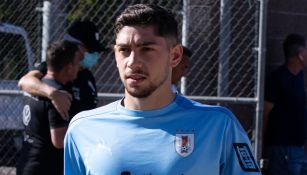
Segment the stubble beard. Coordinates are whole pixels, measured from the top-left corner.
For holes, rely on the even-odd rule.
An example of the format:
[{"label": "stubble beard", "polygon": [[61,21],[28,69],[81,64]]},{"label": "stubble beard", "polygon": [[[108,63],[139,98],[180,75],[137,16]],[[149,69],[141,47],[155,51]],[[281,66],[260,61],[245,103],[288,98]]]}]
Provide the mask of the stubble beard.
[{"label": "stubble beard", "polygon": [[129,87],[125,82],[125,88],[128,93],[132,96],[138,98],[144,98],[148,97],[162,85],[167,80],[167,76],[164,77],[164,78],[159,81],[156,85],[154,83],[150,82],[149,81],[149,85],[142,87]]},{"label": "stubble beard", "polygon": [[137,87],[135,87],[132,89],[129,87],[126,88],[126,91],[132,96],[138,98],[145,98],[151,95],[157,88],[157,86],[151,85],[145,88]]}]

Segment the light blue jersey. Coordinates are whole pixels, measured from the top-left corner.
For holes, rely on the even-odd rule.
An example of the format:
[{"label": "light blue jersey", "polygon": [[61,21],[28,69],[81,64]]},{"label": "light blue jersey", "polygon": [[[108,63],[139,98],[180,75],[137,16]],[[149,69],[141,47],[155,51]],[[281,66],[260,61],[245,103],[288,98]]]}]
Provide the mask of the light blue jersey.
[{"label": "light blue jersey", "polygon": [[230,111],[224,108],[215,106],[208,106],[189,100],[182,96],[177,95],[175,100],[163,109],[147,111],[131,110],[127,110],[121,105],[121,101],[117,101],[106,106],[80,113],[72,120],[68,129],[65,140],[65,175],[163,175],[259,175],[260,173],[251,150],[249,139],[243,129]]}]

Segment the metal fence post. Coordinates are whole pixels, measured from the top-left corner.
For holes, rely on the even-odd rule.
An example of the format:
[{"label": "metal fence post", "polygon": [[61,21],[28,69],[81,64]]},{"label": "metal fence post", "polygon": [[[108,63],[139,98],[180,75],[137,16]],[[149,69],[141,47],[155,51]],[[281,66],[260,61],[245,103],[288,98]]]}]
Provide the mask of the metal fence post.
[{"label": "metal fence post", "polygon": [[43,16],[42,39],[42,46],[41,57],[41,61],[45,61],[46,59],[46,51],[48,46],[50,34],[50,20],[51,2],[49,1],[44,1],[42,10]]},{"label": "metal fence post", "polygon": [[[182,45],[184,46],[188,46],[188,36],[189,30],[188,32],[189,24],[189,0],[183,0],[182,18]],[[180,90],[183,95],[186,95],[186,78],[185,76],[181,78]]]},{"label": "metal fence post", "polygon": [[220,18],[219,45],[219,55],[218,62],[219,66],[218,77],[218,86],[217,88],[218,92],[218,96],[223,97],[223,96],[227,96],[228,92],[228,88],[229,80],[228,76],[229,68],[229,53],[230,39],[231,35],[230,34],[231,22],[230,18],[231,14],[231,1],[229,0],[221,0],[220,3]]},{"label": "metal fence post", "polygon": [[265,46],[266,38],[266,30],[267,6],[268,0],[261,0],[260,3],[260,11],[259,22],[260,20],[259,28],[258,49],[258,73],[257,80],[258,78],[257,85],[257,96],[256,117],[256,128],[255,139],[256,137],[255,144],[255,154],[258,160],[262,157],[263,133],[263,110],[264,92],[265,66],[265,62],[266,44]]}]

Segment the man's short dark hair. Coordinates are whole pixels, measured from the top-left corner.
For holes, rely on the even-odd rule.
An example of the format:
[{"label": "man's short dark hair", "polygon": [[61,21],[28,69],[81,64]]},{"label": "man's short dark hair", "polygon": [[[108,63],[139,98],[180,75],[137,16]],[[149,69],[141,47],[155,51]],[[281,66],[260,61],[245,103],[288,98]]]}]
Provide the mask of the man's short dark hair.
[{"label": "man's short dark hair", "polygon": [[283,47],[286,60],[287,62],[289,59],[290,58],[299,55],[300,51],[305,47],[306,47],[306,38],[303,36],[299,34],[291,34],[287,36],[283,43]]},{"label": "man's short dark hair", "polygon": [[115,34],[118,34],[121,29],[125,26],[145,26],[143,27],[153,26],[155,30],[155,34],[159,36],[165,37],[169,37],[170,36],[175,38],[177,43],[178,37],[178,24],[173,14],[168,10],[164,8],[157,5],[149,4],[135,4],[137,5],[128,6],[128,8],[123,12],[121,14],[116,20],[115,27]]},{"label": "man's short dark hair", "polygon": [[79,49],[77,45],[75,43],[67,41],[58,41],[50,44],[47,49],[46,61],[48,68],[49,69],[55,72],[61,71],[64,67],[65,66],[71,63],[73,63],[75,56],[76,53]]}]

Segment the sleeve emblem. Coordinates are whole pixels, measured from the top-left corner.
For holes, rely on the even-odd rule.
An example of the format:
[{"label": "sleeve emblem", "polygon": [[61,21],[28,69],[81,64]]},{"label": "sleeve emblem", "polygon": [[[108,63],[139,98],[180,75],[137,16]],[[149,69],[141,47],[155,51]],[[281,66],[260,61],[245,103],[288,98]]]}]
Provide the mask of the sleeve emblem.
[{"label": "sleeve emblem", "polygon": [[233,143],[233,146],[235,150],[237,158],[241,167],[244,171],[253,172],[259,172],[259,169],[256,163],[253,155],[249,147],[246,143]]}]

